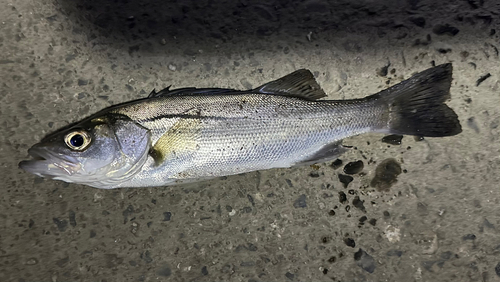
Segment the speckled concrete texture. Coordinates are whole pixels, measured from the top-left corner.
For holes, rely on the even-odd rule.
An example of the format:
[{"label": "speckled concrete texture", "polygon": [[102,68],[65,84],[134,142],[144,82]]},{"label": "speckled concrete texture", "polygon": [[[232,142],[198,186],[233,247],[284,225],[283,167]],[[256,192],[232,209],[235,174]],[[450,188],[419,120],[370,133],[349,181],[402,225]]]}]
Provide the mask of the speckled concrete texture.
[{"label": "speckled concrete texture", "polygon": [[[0,281],[416,281],[500,281],[500,188],[499,1],[486,0],[448,1],[413,0],[267,1],[203,1],[1,0],[0,5],[0,170],[1,180],[0,221]],[[418,140],[408,136],[381,141],[384,136],[372,133],[343,141],[354,148],[337,161],[305,167],[256,172],[182,186],[158,188],[102,190],[38,178],[19,170],[16,163],[27,157],[27,149],[48,133],[107,106],[137,98],[164,87],[210,87],[251,88],[300,68],[310,68],[331,99],[358,98],[377,92],[435,64],[452,62],[455,70],[450,105],[459,115],[464,130],[459,136]]]}]

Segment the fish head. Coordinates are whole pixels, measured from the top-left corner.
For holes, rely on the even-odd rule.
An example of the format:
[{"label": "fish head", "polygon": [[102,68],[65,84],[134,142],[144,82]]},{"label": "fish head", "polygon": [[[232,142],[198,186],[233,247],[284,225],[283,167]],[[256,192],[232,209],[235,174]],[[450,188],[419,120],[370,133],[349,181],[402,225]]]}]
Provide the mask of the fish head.
[{"label": "fish head", "polygon": [[78,183],[100,188],[113,188],[133,177],[136,173],[140,171],[147,158],[150,147],[150,131],[123,115],[108,114],[100,117],[92,117],[48,135],[28,150],[29,155],[34,159],[20,162],[19,166],[26,171],[39,176],[67,182]]}]

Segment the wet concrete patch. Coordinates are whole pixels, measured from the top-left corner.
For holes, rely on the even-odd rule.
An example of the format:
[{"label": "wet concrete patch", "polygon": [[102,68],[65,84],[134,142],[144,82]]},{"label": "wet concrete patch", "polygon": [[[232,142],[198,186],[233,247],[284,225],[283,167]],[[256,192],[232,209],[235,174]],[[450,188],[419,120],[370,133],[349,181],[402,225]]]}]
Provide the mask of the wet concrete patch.
[{"label": "wet concrete patch", "polygon": [[375,176],[370,183],[371,187],[375,187],[379,191],[388,191],[393,184],[397,182],[397,176],[402,173],[401,165],[394,159],[390,158],[383,161],[378,165],[376,169]]},{"label": "wet concrete patch", "polygon": [[157,271],[157,275],[164,277],[168,277],[171,276],[172,272],[169,266],[168,265],[164,265],[159,269]]}]

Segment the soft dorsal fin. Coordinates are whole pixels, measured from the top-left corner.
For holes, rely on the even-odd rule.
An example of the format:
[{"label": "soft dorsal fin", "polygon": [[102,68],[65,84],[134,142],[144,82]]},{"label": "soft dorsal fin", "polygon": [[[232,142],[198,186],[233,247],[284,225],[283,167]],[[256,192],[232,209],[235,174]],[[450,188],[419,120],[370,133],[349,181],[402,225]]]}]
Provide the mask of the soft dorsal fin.
[{"label": "soft dorsal fin", "polygon": [[300,69],[279,79],[270,82],[263,85],[259,87],[254,90],[260,93],[280,95],[290,96],[302,98],[310,100],[314,100],[322,98],[327,96],[316,81],[313,75],[309,70],[304,69]]}]

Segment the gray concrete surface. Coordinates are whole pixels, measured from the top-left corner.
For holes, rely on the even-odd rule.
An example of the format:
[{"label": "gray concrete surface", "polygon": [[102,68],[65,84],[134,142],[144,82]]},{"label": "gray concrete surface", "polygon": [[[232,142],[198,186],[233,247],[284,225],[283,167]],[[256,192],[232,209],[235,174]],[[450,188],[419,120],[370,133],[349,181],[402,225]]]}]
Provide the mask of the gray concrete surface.
[{"label": "gray concrete surface", "polygon": [[[486,0],[450,1],[362,1],[281,1],[194,1],[1,0],[0,5],[0,133],[1,188],[0,213],[0,281],[412,281],[500,281],[499,90],[499,1]],[[299,68],[310,68],[331,99],[355,98],[374,93],[434,64],[453,62],[454,70],[451,105],[459,115],[464,133],[454,137],[417,140],[406,135],[400,145],[385,144],[377,134],[360,136],[343,141],[355,148],[341,157],[343,164],[335,168],[331,162],[311,167],[263,171],[181,186],[161,188],[102,190],[38,178],[17,169],[17,163],[27,157],[27,149],[48,133],[107,106],[144,96],[154,88],[186,86],[248,88],[277,78]],[[403,171],[389,189],[376,189],[370,185],[378,167],[385,159],[394,159]],[[339,179],[346,164],[360,160],[365,164],[346,189]],[[478,79],[488,74],[492,75],[479,84]],[[382,68],[390,63],[386,75]]]}]

